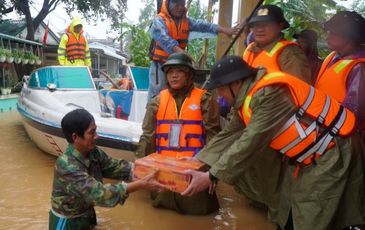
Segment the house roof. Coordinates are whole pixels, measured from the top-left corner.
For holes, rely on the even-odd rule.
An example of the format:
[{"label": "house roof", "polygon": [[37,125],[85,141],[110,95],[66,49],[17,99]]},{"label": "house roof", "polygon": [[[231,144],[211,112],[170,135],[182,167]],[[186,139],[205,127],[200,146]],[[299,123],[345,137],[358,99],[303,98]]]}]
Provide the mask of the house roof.
[{"label": "house roof", "polygon": [[43,44],[28,40],[19,38],[17,37],[11,36],[6,34],[0,33],[0,38],[3,39],[8,40],[15,41],[28,44],[40,46],[43,46]]},{"label": "house roof", "polygon": [[112,47],[108,46],[105,45],[98,42],[93,42],[89,44],[89,48],[91,49],[95,49],[100,50],[107,56],[108,56],[121,60],[126,60],[126,58],[118,54],[117,53],[118,50]]},{"label": "house roof", "polygon": [[0,21],[0,31],[4,34],[10,35],[11,36],[15,36],[22,32],[25,28],[26,27],[26,23],[25,20],[16,20],[6,19]]},{"label": "house roof", "polygon": [[[18,36],[22,31],[26,29],[26,20],[24,19],[17,20],[9,19],[3,19],[5,20],[0,20],[0,29],[1,33],[12,36]],[[60,40],[59,36],[57,36],[50,28],[48,31],[49,35],[53,37],[58,43]],[[41,24],[45,29],[46,25],[42,20]]]}]

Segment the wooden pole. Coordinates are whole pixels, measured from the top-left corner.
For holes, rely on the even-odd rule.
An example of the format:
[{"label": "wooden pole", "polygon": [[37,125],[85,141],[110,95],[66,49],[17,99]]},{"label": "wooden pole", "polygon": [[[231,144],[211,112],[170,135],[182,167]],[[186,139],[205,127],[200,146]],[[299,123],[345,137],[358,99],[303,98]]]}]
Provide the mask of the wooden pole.
[{"label": "wooden pole", "polygon": [[[249,17],[252,12],[257,5],[259,1],[260,0],[240,0],[239,2],[238,21],[243,22],[244,22],[247,17]],[[234,53],[239,56],[241,56],[243,53],[245,48],[244,42],[246,38],[246,34],[244,33],[242,33],[235,46],[235,51]]]},{"label": "wooden pole", "polygon": [[[205,67],[206,65],[206,61],[208,56],[209,44],[209,40],[205,38],[202,53],[202,54],[199,60],[199,68],[201,69]],[[212,22],[213,17],[212,10],[214,4],[214,0],[209,0],[208,7],[208,11],[207,20],[208,22]]]},{"label": "wooden pole", "polygon": [[[218,23],[220,26],[227,27],[231,27],[232,25],[232,20],[233,4],[233,0],[220,0],[219,3],[219,10]],[[217,39],[216,58],[217,60],[221,58],[230,44],[231,38],[221,33],[219,33]]]}]

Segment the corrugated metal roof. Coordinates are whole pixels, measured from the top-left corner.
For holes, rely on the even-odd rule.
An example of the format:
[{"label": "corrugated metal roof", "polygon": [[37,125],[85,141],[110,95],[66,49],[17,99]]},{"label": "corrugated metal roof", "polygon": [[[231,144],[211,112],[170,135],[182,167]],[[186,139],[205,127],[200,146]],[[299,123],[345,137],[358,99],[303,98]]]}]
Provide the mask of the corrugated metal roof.
[{"label": "corrugated metal roof", "polygon": [[92,42],[94,43],[90,43],[89,46],[90,49],[95,49],[103,51],[103,53],[107,56],[108,56],[121,60],[126,60],[126,58],[118,54],[117,53],[117,49],[114,48],[109,46],[104,45],[98,42]]},{"label": "corrugated metal roof", "polygon": [[7,19],[0,21],[0,29],[1,33],[6,34],[11,36],[15,36],[19,34],[22,30],[23,31],[26,26],[26,24],[25,20],[16,20]]},{"label": "corrugated metal roof", "polygon": [[27,40],[12,36],[6,34],[0,33],[0,38],[4,39],[9,40],[15,41],[28,44],[40,46],[43,46],[43,44],[32,41]]}]

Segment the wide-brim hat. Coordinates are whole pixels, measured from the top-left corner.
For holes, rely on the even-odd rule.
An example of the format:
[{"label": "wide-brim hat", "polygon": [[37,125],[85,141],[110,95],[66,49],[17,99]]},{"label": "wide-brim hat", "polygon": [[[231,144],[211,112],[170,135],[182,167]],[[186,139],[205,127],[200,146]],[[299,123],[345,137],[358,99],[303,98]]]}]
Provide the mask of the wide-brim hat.
[{"label": "wide-brim hat", "polygon": [[253,15],[247,24],[251,27],[254,23],[259,22],[271,22],[284,23],[284,27],[283,29],[289,28],[290,26],[289,22],[285,19],[283,12],[281,8],[275,5],[271,5],[269,4],[267,5],[263,5],[256,9]]},{"label": "wide-brim hat", "polygon": [[229,84],[237,80],[244,79],[251,76],[256,76],[257,69],[250,67],[241,57],[237,56],[225,56],[220,60],[213,66],[211,71],[210,78],[205,88],[209,90],[225,85]]},{"label": "wide-brim hat", "polygon": [[167,67],[178,66],[184,66],[190,68],[194,73],[195,71],[195,69],[192,63],[192,61],[190,57],[186,54],[181,52],[182,53],[174,53],[170,55],[167,59],[167,60],[161,67],[164,73],[165,72],[166,74],[166,70],[169,68]]},{"label": "wide-brim hat", "polygon": [[341,11],[336,14],[329,20],[323,24],[324,29],[333,33],[337,35],[360,43],[360,44],[364,44],[365,42],[365,19],[359,14],[353,11]]}]

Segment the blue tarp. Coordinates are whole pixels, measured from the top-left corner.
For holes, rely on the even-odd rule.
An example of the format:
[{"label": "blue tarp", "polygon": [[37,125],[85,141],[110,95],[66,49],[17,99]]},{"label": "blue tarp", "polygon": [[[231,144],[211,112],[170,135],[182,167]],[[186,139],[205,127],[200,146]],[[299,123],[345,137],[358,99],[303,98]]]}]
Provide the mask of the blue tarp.
[{"label": "blue tarp", "polygon": [[[103,107],[104,112],[111,112],[116,117],[122,117],[122,115],[128,116],[130,114],[132,101],[133,93],[133,91],[121,90],[100,90],[101,95],[105,98],[102,98],[102,103],[104,103],[104,109]],[[111,102],[112,100],[113,104],[108,106],[110,107],[106,106],[109,104],[106,102]]]}]

